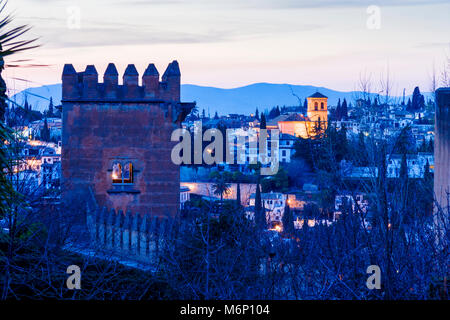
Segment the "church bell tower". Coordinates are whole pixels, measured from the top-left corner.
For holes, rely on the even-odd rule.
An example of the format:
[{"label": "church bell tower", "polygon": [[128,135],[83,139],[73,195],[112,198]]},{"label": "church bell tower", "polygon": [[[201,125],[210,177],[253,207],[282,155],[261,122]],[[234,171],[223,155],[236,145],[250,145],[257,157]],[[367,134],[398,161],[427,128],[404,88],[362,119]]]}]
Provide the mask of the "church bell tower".
[{"label": "church bell tower", "polygon": [[321,128],[326,131],[328,123],[327,98],[324,94],[317,92],[307,98],[308,103],[307,114],[310,121],[315,122],[316,126]]}]

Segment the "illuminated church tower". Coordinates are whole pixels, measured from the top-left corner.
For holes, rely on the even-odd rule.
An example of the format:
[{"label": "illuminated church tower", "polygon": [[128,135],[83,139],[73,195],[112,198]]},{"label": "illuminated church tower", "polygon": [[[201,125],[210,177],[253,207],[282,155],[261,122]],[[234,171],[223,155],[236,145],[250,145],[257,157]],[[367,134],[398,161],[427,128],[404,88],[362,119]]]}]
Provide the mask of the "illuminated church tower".
[{"label": "illuminated church tower", "polygon": [[327,130],[328,121],[327,100],[328,98],[322,94],[317,92],[307,98],[308,104],[307,111],[307,115],[310,121],[316,123],[311,128],[320,128],[323,130]]},{"label": "illuminated church tower", "polygon": [[292,135],[296,137],[301,137],[304,139],[314,138],[319,134],[324,132],[327,128],[328,124],[327,97],[318,92],[315,93],[307,98],[308,104],[306,117],[301,114],[293,114],[277,122],[277,126],[281,133]]}]

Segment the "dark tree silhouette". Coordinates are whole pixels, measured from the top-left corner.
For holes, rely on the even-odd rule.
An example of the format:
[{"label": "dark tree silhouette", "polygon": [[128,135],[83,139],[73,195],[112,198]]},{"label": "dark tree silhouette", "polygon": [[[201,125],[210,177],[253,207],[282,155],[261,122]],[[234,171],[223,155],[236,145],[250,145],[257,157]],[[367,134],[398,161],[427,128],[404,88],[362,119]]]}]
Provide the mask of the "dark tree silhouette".
[{"label": "dark tree silhouette", "polygon": [[50,101],[49,103],[47,116],[50,117],[52,117],[54,114],[54,108],[53,101],[52,97],[50,97]]},{"label": "dark tree silhouette", "polygon": [[402,181],[403,181],[407,180],[408,176],[408,172],[407,157],[406,153],[403,153],[401,161],[400,171],[399,176]]},{"label": "dark tree silhouette", "polygon": [[292,234],[294,231],[294,221],[293,217],[289,204],[286,204],[284,211],[284,213],[282,219],[283,227],[283,231],[288,234]]},{"label": "dark tree silhouette", "polygon": [[262,204],[260,186],[260,176],[258,175],[257,185],[256,186],[255,199],[254,214],[254,218],[256,225],[260,228],[264,228],[266,224],[266,221],[264,209]]},{"label": "dark tree silhouette", "polygon": [[50,141],[50,131],[48,127],[47,116],[44,120],[44,124],[40,134],[41,134],[41,139],[44,141]]},{"label": "dark tree silhouette", "polygon": [[237,186],[236,199],[238,209],[239,208],[241,208],[241,193],[240,184],[238,181]]},{"label": "dark tree silhouette", "polygon": [[425,104],[424,96],[420,93],[420,91],[419,87],[415,87],[413,92],[411,105],[409,111],[414,112],[421,110],[424,108]]},{"label": "dark tree silhouette", "polygon": [[341,119],[343,120],[347,120],[348,118],[348,108],[346,99],[344,98],[341,109]]},{"label": "dark tree silhouette", "polygon": [[341,119],[342,121],[342,111],[341,102],[340,98],[339,98],[336,109],[335,114],[336,120],[340,121]]},{"label": "dark tree silhouette", "polygon": [[261,113],[260,128],[261,129],[266,129],[266,118],[264,113]]}]

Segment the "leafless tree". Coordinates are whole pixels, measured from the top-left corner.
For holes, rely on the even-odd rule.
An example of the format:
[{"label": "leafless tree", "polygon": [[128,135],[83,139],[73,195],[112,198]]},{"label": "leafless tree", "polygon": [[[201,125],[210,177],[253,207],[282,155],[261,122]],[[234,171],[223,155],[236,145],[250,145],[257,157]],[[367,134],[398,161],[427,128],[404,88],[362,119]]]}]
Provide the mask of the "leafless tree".
[{"label": "leafless tree", "polygon": [[392,85],[390,72],[389,65],[387,65],[386,70],[386,71],[381,73],[380,78],[379,87],[380,85],[380,93],[383,93],[384,97],[384,104],[387,105],[390,103],[391,93],[392,89]]},{"label": "leafless tree", "polygon": [[450,87],[450,45],[449,48],[449,52],[446,53],[446,57],[444,63],[440,76],[441,80],[441,85],[444,87]]}]

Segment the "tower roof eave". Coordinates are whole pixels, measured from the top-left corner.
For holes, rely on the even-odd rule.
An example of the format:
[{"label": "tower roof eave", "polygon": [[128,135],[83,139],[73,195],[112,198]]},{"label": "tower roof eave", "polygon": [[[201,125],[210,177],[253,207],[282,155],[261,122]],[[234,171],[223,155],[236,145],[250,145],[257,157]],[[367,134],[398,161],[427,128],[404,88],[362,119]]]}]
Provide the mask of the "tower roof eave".
[{"label": "tower roof eave", "polygon": [[317,92],[309,96],[309,98],[328,98],[328,97],[324,95],[317,91]]}]

